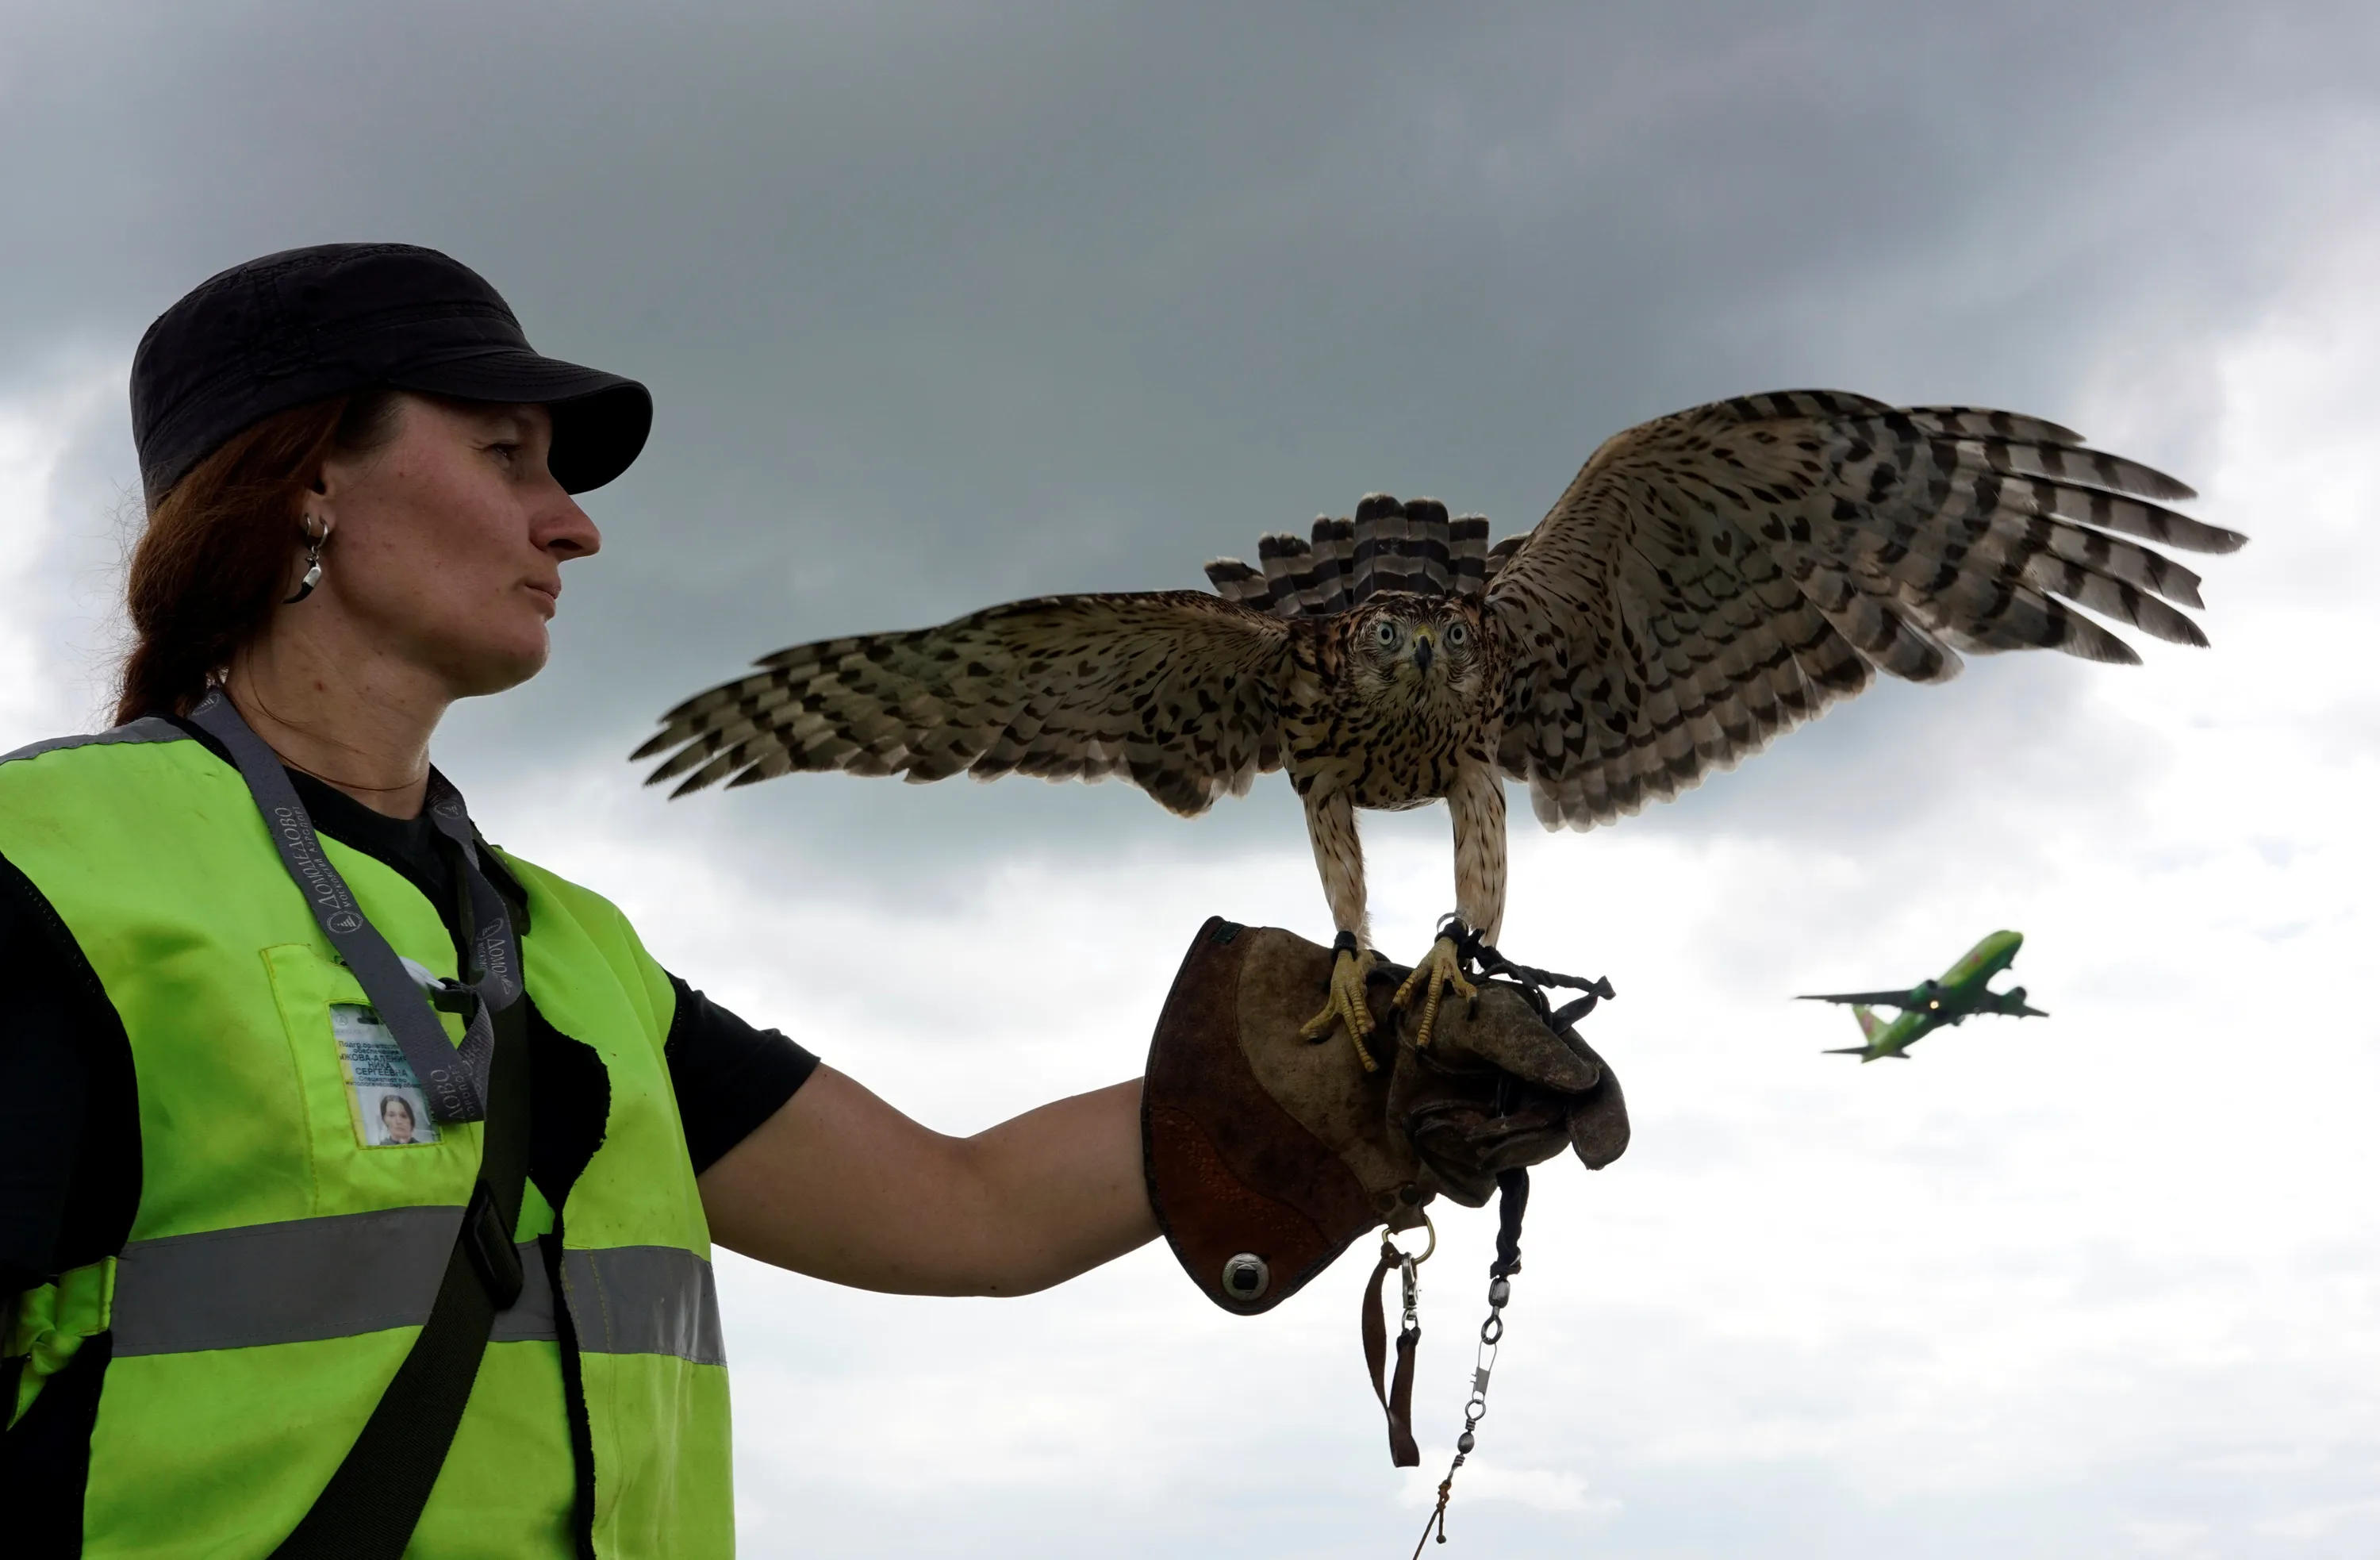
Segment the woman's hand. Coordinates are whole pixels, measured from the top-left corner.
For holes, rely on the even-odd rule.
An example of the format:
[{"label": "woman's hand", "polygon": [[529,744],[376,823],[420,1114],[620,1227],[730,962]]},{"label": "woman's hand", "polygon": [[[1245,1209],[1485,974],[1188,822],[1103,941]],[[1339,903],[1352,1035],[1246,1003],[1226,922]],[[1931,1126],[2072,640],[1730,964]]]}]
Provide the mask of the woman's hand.
[{"label": "woman's hand", "polygon": [[893,1293],[1005,1296],[1042,1289],[1135,1249],[1159,1234],[1143,1177],[1138,1079],[1052,1103],[965,1140],[931,1131],[905,1116],[854,1080],[822,1065],[782,1109],[705,1172],[698,1182],[715,1242],[771,1264],[848,1286]]}]

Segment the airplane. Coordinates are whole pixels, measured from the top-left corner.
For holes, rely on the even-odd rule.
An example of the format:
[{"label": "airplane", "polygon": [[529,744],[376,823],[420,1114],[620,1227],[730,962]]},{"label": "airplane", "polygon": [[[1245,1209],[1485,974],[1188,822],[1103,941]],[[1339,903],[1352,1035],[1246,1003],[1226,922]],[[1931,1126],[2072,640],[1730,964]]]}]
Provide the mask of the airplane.
[{"label": "airplane", "polygon": [[[2046,1012],[2026,1005],[2023,986],[1995,993],[1988,988],[1989,980],[2011,964],[2023,941],[2022,932],[1999,930],[1983,939],[1937,981],[1929,979],[1908,990],[1802,996],[1798,999],[1850,1004],[1867,1041],[1864,1046],[1828,1050],[1824,1054],[1859,1055],[1864,1063],[1888,1057],[1906,1060],[1909,1047],[1943,1025],[1956,1026],[1977,1012],[2022,1017],[2047,1017]],[[1871,1005],[1899,1008],[1899,1016],[1887,1022],[1871,1011]]]}]

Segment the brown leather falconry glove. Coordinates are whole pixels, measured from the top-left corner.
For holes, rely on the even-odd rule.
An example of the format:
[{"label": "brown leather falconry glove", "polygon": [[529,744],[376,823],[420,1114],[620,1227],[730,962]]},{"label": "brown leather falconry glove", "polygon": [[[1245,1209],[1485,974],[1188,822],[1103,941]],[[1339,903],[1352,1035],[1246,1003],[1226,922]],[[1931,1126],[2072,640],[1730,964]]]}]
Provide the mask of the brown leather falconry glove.
[{"label": "brown leather falconry glove", "polygon": [[1437,1194],[1476,1208],[1495,1190],[1497,1172],[1536,1164],[1571,1147],[1591,1169],[1605,1166],[1623,1152],[1630,1133],[1620,1088],[1602,1060],[1573,1035],[1550,1030],[1522,988],[1483,980],[1475,1011],[1458,1001],[1441,1009],[1427,1050],[1416,1052],[1410,1040],[1415,1016],[1387,1000],[1404,971],[1375,964],[1370,1010],[1387,1016],[1372,1042],[1377,1055],[1394,1050],[1394,1066],[1366,1074],[1343,1033],[1309,1042],[1298,1031],[1328,993],[1334,952],[1281,929],[1241,927],[1214,918],[1198,932],[1156,1028],[1144,1086],[1144,1156],[1151,1202],[1174,1253],[1198,1286],[1227,1310],[1257,1315],[1294,1293],[1368,1229],[1415,1227]]}]

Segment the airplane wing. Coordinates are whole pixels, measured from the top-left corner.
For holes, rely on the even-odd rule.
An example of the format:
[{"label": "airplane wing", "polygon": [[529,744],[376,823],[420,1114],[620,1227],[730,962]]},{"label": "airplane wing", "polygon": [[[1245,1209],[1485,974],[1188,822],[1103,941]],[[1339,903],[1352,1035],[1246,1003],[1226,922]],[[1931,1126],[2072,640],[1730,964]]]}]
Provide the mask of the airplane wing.
[{"label": "airplane wing", "polygon": [[1803,994],[1795,1000],[1812,1000],[1848,1005],[1885,1005],[1906,1009],[1913,1005],[1912,992],[1904,988],[1896,991],[1823,994]]}]

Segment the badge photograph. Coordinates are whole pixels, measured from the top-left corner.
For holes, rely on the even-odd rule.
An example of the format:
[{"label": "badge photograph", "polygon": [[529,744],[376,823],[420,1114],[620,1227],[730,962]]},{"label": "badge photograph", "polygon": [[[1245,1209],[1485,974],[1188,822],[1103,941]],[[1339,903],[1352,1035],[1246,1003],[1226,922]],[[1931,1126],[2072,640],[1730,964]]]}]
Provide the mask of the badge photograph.
[{"label": "badge photograph", "polygon": [[369,1148],[402,1148],[435,1144],[441,1140],[418,1079],[391,1032],[369,1005],[335,1003],[329,1009],[332,1030],[339,1052],[352,1122],[359,1145]]}]

